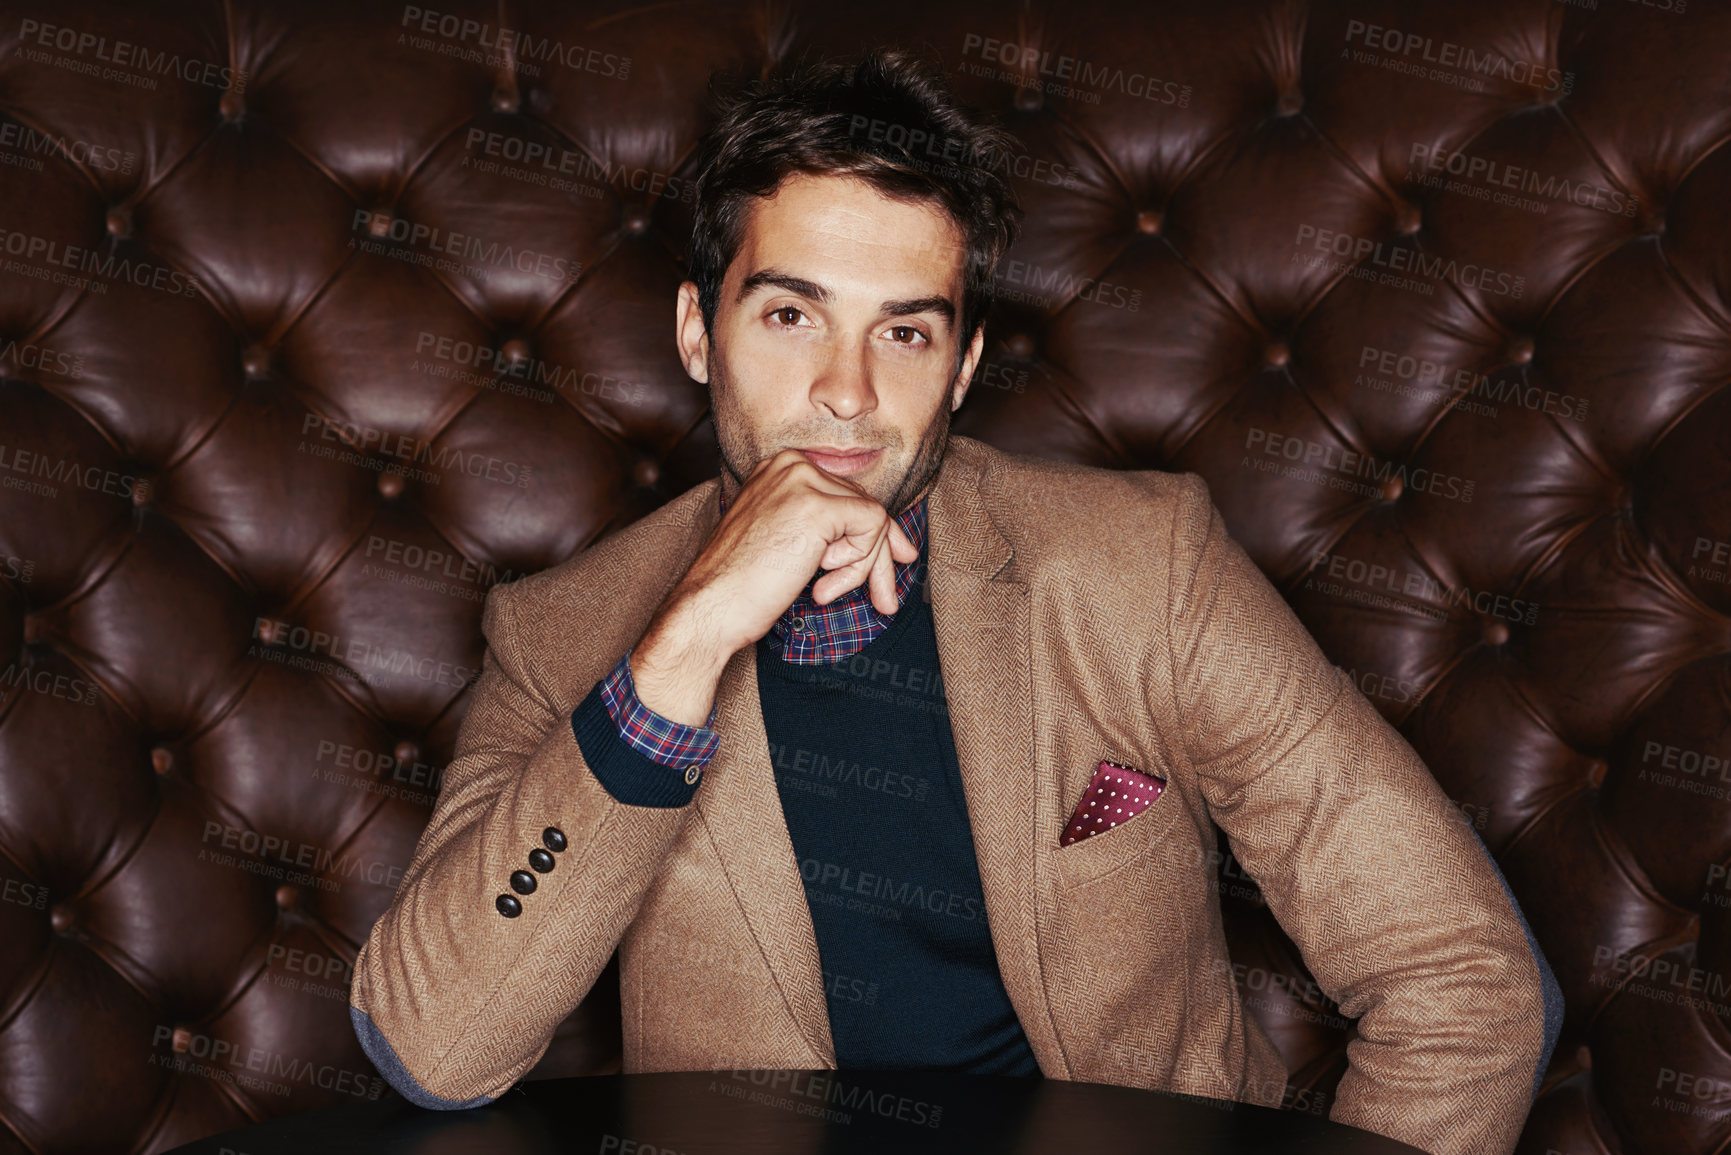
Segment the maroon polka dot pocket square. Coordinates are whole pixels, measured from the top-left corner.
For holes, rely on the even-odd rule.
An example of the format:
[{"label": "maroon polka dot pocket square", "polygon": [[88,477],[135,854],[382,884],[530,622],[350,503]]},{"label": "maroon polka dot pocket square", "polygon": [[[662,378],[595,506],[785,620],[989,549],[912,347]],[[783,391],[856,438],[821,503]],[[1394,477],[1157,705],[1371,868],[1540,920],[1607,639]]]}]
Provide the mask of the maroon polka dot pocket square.
[{"label": "maroon polka dot pocket square", "polygon": [[1061,836],[1060,846],[1067,846],[1127,822],[1149,806],[1159,797],[1167,780],[1108,760],[1102,760]]}]

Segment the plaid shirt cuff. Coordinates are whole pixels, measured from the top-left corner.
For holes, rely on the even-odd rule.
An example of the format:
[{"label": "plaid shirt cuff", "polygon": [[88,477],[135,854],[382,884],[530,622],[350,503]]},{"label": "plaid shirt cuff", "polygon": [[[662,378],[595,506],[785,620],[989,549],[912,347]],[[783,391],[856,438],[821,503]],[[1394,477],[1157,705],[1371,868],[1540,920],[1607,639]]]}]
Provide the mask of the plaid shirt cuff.
[{"label": "plaid shirt cuff", "polygon": [[705,725],[700,727],[677,723],[649,709],[638,697],[630,668],[628,651],[600,685],[603,700],[621,738],[640,754],[662,765],[683,770],[692,766],[700,771],[713,757],[719,746],[719,735],[713,728],[718,706],[713,704]]}]

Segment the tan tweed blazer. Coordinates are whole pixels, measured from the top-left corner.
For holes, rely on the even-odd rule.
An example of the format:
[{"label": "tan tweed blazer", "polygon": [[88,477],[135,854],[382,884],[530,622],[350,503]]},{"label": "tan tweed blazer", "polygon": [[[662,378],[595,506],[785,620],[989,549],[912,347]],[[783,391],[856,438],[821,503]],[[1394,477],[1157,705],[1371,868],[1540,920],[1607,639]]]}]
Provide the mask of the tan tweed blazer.
[{"label": "tan tweed blazer", "polygon": [[[1225,528],[1199,475],[1105,470],[1025,458],[954,435],[929,501],[928,581],[945,686],[993,942],[1007,992],[1045,1075],[1278,1104],[1286,1075],[1271,1042],[1241,1007],[1222,933],[1212,858],[1217,823],[1326,993],[1360,1023],[1330,1117],[1442,1154],[1512,1151],[1533,1092],[1543,1018],[1538,964],[1489,858],[1414,751],[1329,660]],[[715,478],[562,565],[492,590],[485,606],[486,659],[439,800],[389,911],[375,924],[355,966],[351,1011],[364,1046],[393,1085],[423,1106],[472,1106],[500,1096],[536,1062],[617,947],[621,960],[625,1070],[835,1067],[814,931],[772,773],[750,646],[733,656],[718,687],[719,749],[689,806],[661,809],[620,804],[588,772],[568,716],[635,640],[719,520]],[[1060,849],[1060,832],[1102,757],[1164,775],[1170,784],[1154,805],[1118,828]],[[569,840],[518,918],[501,917],[494,902],[550,825]]]}]

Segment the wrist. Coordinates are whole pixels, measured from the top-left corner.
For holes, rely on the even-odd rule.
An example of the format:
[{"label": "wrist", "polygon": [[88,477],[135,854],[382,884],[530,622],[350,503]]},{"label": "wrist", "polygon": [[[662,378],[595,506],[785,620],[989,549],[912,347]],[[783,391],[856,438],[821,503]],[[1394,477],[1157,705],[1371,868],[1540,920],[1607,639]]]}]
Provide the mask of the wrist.
[{"label": "wrist", "polygon": [[717,640],[709,626],[712,620],[692,598],[670,601],[654,618],[629,656],[629,668],[638,698],[651,711],[681,725],[706,727],[721,673],[733,651]]}]

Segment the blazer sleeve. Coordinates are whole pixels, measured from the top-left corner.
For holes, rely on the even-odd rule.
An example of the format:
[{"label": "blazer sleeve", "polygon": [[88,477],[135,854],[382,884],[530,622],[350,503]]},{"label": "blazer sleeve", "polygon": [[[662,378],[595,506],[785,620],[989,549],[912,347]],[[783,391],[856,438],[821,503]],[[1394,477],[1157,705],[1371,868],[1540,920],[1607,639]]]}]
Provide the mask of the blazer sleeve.
[{"label": "blazer sleeve", "polygon": [[[559,1023],[579,1004],[610,957],[692,807],[628,805],[612,796],[589,770],[571,720],[573,703],[553,702],[537,684],[514,620],[511,586],[499,586],[488,595],[482,622],[488,648],[437,804],[388,911],[374,924],[355,962],[350,1015],[364,1050],[390,1084],[417,1106],[448,1109],[479,1106],[498,1098],[543,1056]],[[519,895],[509,880],[519,870],[536,880],[532,892]],[[512,918],[500,913],[500,896],[510,896],[521,908]]]},{"label": "blazer sleeve", "polygon": [[1513,1151],[1560,1020],[1560,993],[1496,867],[1461,811],[1446,796],[1415,751],[1326,656],[1275,588],[1228,533],[1201,476],[1183,474],[1171,545],[1171,667],[1186,751],[1209,809],[1319,984],[1359,1026],[1330,1118],[1412,1144],[1436,1155]]}]

